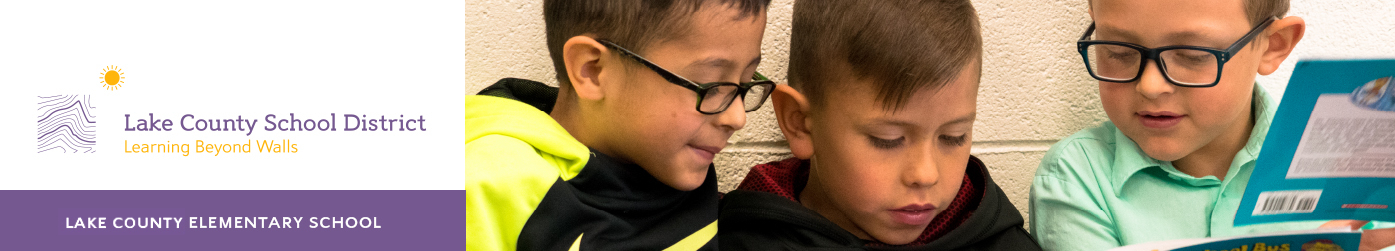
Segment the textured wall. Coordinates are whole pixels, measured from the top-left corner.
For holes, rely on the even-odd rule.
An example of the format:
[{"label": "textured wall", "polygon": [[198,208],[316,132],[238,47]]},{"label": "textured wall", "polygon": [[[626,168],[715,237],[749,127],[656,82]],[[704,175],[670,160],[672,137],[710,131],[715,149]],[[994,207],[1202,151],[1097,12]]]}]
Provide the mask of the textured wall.
[{"label": "textured wall", "polygon": [[[1097,85],[1085,72],[1073,43],[1089,23],[1085,0],[1058,1],[974,0],[982,22],[985,45],[984,68],[972,152],[987,163],[994,177],[1025,216],[1027,194],[1037,163],[1052,143],[1076,131],[1108,120],[1099,105]],[[466,94],[472,94],[503,77],[519,77],[555,84],[554,74],[546,51],[540,0],[486,0],[466,3]],[[1296,58],[1395,57],[1395,14],[1395,1],[1296,0],[1289,15],[1302,16],[1308,21],[1307,34],[1295,53],[1276,74],[1259,78],[1260,84],[1281,95]],[[749,114],[747,127],[731,138],[731,145],[718,154],[716,160],[722,192],[734,189],[751,165],[790,157],[768,105]],[[775,0],[771,7],[763,47],[764,60],[757,70],[778,81],[784,80],[793,0]]]}]

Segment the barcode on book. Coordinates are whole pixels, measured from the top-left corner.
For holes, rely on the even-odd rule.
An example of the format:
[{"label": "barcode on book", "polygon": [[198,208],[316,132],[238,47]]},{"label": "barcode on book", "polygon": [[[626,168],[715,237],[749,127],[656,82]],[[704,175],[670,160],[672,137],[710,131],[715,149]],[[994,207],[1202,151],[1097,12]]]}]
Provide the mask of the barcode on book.
[{"label": "barcode on book", "polygon": [[1258,197],[1257,203],[1252,215],[1266,215],[1279,214],[1302,213],[1310,213],[1314,211],[1321,196],[1322,190],[1291,190],[1289,191],[1274,191],[1262,192]]}]

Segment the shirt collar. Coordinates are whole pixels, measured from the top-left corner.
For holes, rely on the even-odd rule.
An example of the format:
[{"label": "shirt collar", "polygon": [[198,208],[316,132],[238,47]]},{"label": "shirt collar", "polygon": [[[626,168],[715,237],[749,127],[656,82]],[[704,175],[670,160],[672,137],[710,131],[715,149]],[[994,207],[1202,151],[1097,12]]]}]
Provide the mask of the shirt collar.
[{"label": "shirt collar", "polygon": [[[1113,187],[1116,194],[1122,193],[1122,188],[1133,175],[1143,170],[1154,167],[1159,167],[1172,174],[1186,176],[1172,167],[1170,162],[1162,161],[1153,158],[1146,155],[1137,144],[1116,128],[1112,128],[1115,143],[1112,179]],[[1258,155],[1266,136],[1277,107],[1276,103],[1265,89],[1255,82],[1253,92],[1252,109],[1255,119],[1255,125],[1245,147],[1236,156],[1236,163],[1243,163],[1238,166],[1233,165],[1227,173],[1225,180],[1229,181],[1238,173],[1240,168],[1246,167],[1245,163],[1253,162]],[[1193,185],[1204,185],[1189,179],[1183,181]],[[1114,127],[1111,122],[1107,126]],[[1184,177],[1174,177],[1179,179]]]},{"label": "shirt collar", "polygon": [[1273,118],[1277,109],[1277,102],[1273,98],[1266,90],[1256,83],[1255,86],[1253,108],[1255,115],[1255,125],[1253,129],[1249,140],[1246,145],[1237,157],[1242,157],[1252,162],[1258,155],[1265,140]]},{"label": "shirt collar", "polygon": [[[1140,171],[1148,168],[1161,166],[1161,161],[1155,159],[1146,155],[1140,147],[1133,141],[1116,128],[1112,128],[1115,146],[1114,152],[1115,154],[1112,165],[1113,174],[1112,179],[1113,188],[1116,194],[1120,194],[1123,187],[1130,177]],[[1114,127],[1112,123],[1108,126]]]}]

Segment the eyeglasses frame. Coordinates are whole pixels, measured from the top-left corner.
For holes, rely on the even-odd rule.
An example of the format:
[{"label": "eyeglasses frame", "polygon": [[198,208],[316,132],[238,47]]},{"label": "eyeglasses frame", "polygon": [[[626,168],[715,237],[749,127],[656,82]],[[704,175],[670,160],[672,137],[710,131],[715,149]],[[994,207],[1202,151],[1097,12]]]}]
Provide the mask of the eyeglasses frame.
[{"label": "eyeglasses frame", "polygon": [[[775,83],[758,72],[754,74],[752,82],[744,83],[715,82],[700,84],[682,77],[669,71],[658,65],[627,49],[607,40],[597,39],[597,41],[608,47],[615,49],[627,56],[634,59],[658,74],[669,82],[686,88],[697,93],[698,99],[695,108],[700,113],[709,115],[721,113],[728,109],[738,96],[745,100],[748,90],[758,85],[769,85],[768,88],[773,92]],[[722,103],[716,111],[708,112],[701,109],[702,104],[708,91],[712,91],[717,87],[724,85],[733,85],[738,87],[736,93]],[[761,106],[755,106],[753,107],[745,107],[745,112],[757,111]],[[769,96],[771,92],[768,92],[760,98],[762,105]]]},{"label": "eyeglasses frame", "polygon": [[[1093,22],[1077,42],[1077,48],[1083,59],[1087,70],[1093,78],[1101,81],[1121,83],[1135,82],[1143,73],[1147,64],[1147,60],[1151,59],[1158,63],[1160,72],[1171,84],[1183,87],[1203,88],[1216,86],[1219,82],[1223,71],[1223,66],[1236,54],[1271,24],[1275,19],[1271,18],[1254,27],[1245,35],[1224,50],[1198,46],[1178,45],[1150,48],[1135,44],[1125,42],[1102,40],[1088,40],[1097,26]],[[1209,52],[1217,58],[1217,70],[1215,79],[1209,84],[1194,84],[1182,83],[1174,79],[1167,73],[1166,64],[1161,58],[1160,54],[1166,50],[1187,49]],[[1139,51],[1141,56],[1139,67],[1134,77],[1120,80],[1101,78],[1090,65],[1088,47],[1097,44],[1107,44],[1128,47]]]}]

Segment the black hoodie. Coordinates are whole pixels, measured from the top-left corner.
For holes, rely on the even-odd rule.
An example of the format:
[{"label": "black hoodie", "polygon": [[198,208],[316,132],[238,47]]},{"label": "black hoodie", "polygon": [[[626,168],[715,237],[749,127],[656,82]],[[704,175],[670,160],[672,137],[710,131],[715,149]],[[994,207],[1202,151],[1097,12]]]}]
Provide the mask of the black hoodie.
[{"label": "black hoodie", "polygon": [[[978,191],[977,205],[959,207],[969,212],[958,212],[967,217],[937,238],[920,245],[887,246],[860,239],[820,215],[788,197],[768,192],[739,189],[725,195],[719,206],[719,243],[722,250],[1042,250],[1023,228],[1024,220],[1003,192],[991,179],[983,163],[975,157],[971,157],[966,174],[971,189]],[[803,184],[807,179],[807,160],[800,171],[777,174],[792,176],[794,193],[803,189]],[[753,167],[752,174],[761,170]]]},{"label": "black hoodie", "polygon": [[[519,140],[523,154],[510,155],[507,145],[481,146],[477,151],[505,158],[496,160],[467,162],[467,176],[481,174],[467,178],[467,190],[472,188],[485,199],[474,201],[469,213],[493,222],[468,226],[474,242],[500,242],[498,246],[480,245],[491,248],[516,246],[515,250],[660,250],[666,248],[684,250],[716,250],[717,241],[715,237],[718,195],[715,169],[709,166],[704,182],[692,191],[681,191],[664,184],[641,167],[598,152],[564,151],[589,155],[582,167],[556,166],[544,160],[524,161],[516,158],[562,159],[566,154],[553,152],[554,147],[540,147],[544,141],[576,141],[569,137],[531,141]],[[492,106],[466,108],[481,116],[472,118],[467,111],[466,120],[478,119],[471,130],[477,134],[490,133],[489,137],[523,137],[490,128],[499,127],[521,127],[520,123],[552,120],[541,113],[525,113],[514,110],[488,111],[493,108],[506,107],[527,110],[529,105],[543,112],[551,112],[558,93],[558,89],[533,81],[508,78],[481,91],[479,95],[508,98],[478,97],[487,100],[476,104],[497,103]],[[499,229],[520,225],[522,230],[507,232]],[[526,165],[520,163],[546,163],[550,165]],[[504,218],[523,222],[502,222]],[[526,215],[526,220],[511,216]],[[470,137],[467,142],[483,137]],[[542,118],[521,119],[530,116]],[[527,187],[518,184],[538,186]]]}]

